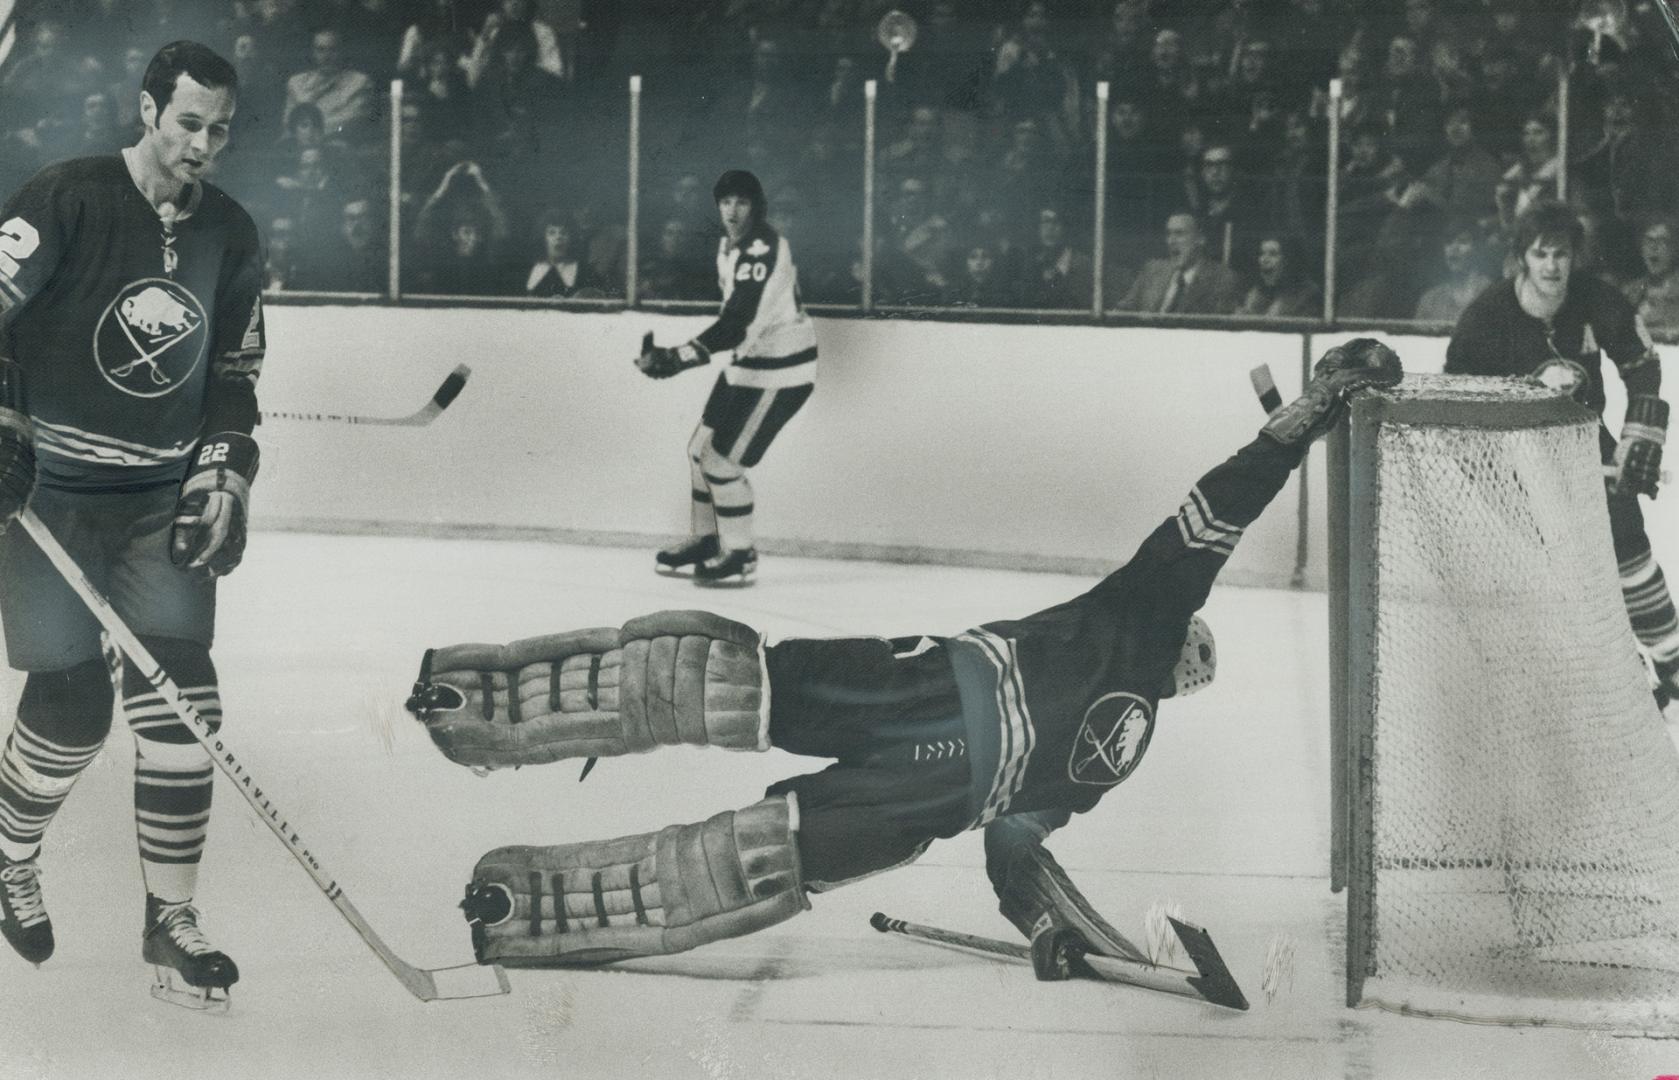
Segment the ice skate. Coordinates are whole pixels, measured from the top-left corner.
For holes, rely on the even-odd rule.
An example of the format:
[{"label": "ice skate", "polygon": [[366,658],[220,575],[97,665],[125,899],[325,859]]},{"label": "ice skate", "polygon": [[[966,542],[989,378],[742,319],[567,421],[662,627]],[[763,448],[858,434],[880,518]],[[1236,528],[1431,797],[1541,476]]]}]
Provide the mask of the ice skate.
[{"label": "ice skate", "polygon": [[756,548],[749,547],[722,552],[698,564],[694,570],[694,583],[706,587],[743,587],[751,584],[757,565]]},{"label": "ice skate", "polygon": [[719,549],[718,538],[714,533],[691,538],[657,552],[655,558],[655,569],[658,574],[669,576],[686,576],[690,572],[697,572],[697,568],[705,561],[717,555]]},{"label": "ice skate", "polygon": [[155,980],[151,994],[160,1000],[192,1009],[224,1011],[229,1007],[228,989],[239,977],[237,967],[230,958],[210,945],[199,926],[197,909],[189,902],[165,903],[148,894],[146,928],[143,943],[143,958],[154,966]]},{"label": "ice skate", "polygon": [[0,933],[24,959],[38,966],[53,954],[54,939],[50,920],[45,909],[39,882],[39,870],[34,858],[15,862],[0,853]]}]

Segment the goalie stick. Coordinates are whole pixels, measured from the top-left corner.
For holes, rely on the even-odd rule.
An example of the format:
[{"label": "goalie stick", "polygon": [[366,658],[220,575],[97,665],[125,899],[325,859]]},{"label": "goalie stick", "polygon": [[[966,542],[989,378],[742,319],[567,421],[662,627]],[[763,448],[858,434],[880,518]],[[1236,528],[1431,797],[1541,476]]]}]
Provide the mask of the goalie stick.
[{"label": "goalie stick", "polygon": [[499,966],[463,965],[437,969],[420,969],[403,961],[384,943],[301,839],[289,819],[234,754],[222,736],[212,731],[207,722],[95,587],[32,509],[25,508],[17,519],[104,628],[114,642],[172,708],[263,822],[305,869],[328,899],[411,994],[422,1001],[457,999],[507,994],[510,989],[506,974]]},{"label": "goalie stick", "polygon": [[[1248,1010],[1248,1003],[1205,929],[1167,917],[1194,966],[1194,971],[1083,952],[1069,958],[1072,972],[1089,978],[1200,999],[1214,1005],[1241,1011]],[[934,944],[1032,964],[1032,946],[907,922],[876,911],[869,921],[878,932],[898,934]]]},{"label": "goalie stick", "polygon": [[275,411],[263,411],[262,420],[286,420],[328,422],[349,424],[416,427],[430,424],[451,404],[464,387],[472,369],[461,363],[450,373],[425,405],[414,413],[404,417],[387,418],[348,414],[333,414]]}]

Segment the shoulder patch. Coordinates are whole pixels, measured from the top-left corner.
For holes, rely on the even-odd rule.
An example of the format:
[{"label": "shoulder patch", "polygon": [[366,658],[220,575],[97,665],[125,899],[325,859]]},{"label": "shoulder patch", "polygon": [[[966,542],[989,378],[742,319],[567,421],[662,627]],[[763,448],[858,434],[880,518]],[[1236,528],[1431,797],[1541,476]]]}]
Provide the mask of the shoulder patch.
[{"label": "shoulder patch", "polygon": [[769,253],[770,249],[769,245],[761,238],[758,238],[753,240],[749,246],[745,249],[745,254],[754,257],[760,257]]}]

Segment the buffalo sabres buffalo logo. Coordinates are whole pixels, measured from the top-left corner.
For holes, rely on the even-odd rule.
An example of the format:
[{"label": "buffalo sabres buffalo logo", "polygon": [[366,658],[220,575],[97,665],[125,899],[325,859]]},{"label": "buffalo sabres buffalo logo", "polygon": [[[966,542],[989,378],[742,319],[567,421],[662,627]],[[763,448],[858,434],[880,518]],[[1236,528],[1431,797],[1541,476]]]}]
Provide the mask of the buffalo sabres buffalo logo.
[{"label": "buffalo sabres buffalo logo", "polygon": [[94,338],[94,359],[108,382],[125,393],[144,398],[165,396],[179,388],[197,368],[206,351],[208,332],[206,315],[197,297],[177,283],[163,278],[148,278],[129,283],[116,295],[101,317]]},{"label": "buffalo sabres buffalo logo", "polygon": [[1153,727],[1152,711],[1148,703],[1133,693],[1115,692],[1100,698],[1089,707],[1074,740],[1068,767],[1069,776],[1074,782],[1108,786],[1117,784],[1129,775],[1145,752]]}]

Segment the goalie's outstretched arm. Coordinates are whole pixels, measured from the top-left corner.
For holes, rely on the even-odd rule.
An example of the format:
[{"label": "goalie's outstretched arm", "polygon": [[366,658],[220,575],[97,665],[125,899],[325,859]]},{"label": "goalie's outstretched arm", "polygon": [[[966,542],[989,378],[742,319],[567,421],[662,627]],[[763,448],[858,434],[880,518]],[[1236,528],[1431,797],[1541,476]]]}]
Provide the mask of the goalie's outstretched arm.
[{"label": "goalie's outstretched arm", "polygon": [[1096,588],[1126,584],[1132,595],[1152,595],[1161,606],[1190,614],[1202,607],[1213,584],[1246,529],[1269,506],[1303,458],[1310,443],[1340,420],[1347,397],[1360,388],[1395,385],[1403,375],[1399,357],[1376,339],[1360,338],[1328,350],[1315,367],[1314,375],[1299,398],[1275,411],[1252,442],[1202,476],[1171,518],[1166,519],[1147,537],[1129,563]]}]

